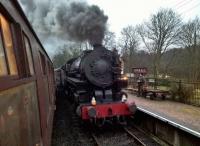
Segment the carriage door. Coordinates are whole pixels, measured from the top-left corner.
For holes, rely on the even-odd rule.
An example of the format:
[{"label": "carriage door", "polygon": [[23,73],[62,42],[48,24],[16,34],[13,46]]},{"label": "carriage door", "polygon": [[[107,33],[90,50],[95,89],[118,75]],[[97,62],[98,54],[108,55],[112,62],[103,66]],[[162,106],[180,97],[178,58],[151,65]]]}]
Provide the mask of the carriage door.
[{"label": "carriage door", "polygon": [[[47,136],[49,132],[48,129],[50,129],[49,125],[50,126],[51,126],[49,122],[50,122],[50,118],[51,112],[50,107],[51,109],[49,97],[50,96],[49,94],[49,90],[48,75],[48,71],[47,62],[44,54],[41,53],[43,52],[39,52],[40,61],[40,65],[41,67],[42,73],[40,77],[40,82],[39,86],[40,86],[39,88],[40,92],[39,90],[41,97],[39,98],[42,98],[42,102],[40,104],[40,109],[42,113],[42,122],[41,120],[42,126],[43,135]],[[45,137],[45,139],[49,139],[49,137]]]}]

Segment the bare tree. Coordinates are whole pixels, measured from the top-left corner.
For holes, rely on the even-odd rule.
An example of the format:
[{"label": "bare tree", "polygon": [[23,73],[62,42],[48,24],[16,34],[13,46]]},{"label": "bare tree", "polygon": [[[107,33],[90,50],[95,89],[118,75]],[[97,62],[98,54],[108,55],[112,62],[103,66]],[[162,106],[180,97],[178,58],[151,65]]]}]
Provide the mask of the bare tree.
[{"label": "bare tree", "polygon": [[148,22],[144,22],[141,26],[140,24],[137,29],[140,36],[145,46],[153,56],[153,59],[154,77],[157,78],[159,71],[161,58],[162,58],[163,53],[165,53],[167,49],[176,44],[180,33],[181,20],[180,16],[170,9],[160,9],[157,13],[151,16]]},{"label": "bare tree", "polygon": [[66,62],[67,61],[72,58],[75,57],[79,56],[83,50],[82,44],[80,43],[69,42],[58,48],[59,52],[58,50],[54,55],[52,60],[54,65],[55,68],[56,66],[56,68],[61,66],[65,64]]},{"label": "bare tree", "polygon": [[80,44],[80,48],[83,50],[92,50],[93,48],[93,46],[87,41],[82,42],[78,43]]},{"label": "bare tree", "polygon": [[106,31],[103,42],[103,44],[106,48],[111,49],[116,46],[116,40],[115,42],[116,37],[114,32],[108,31]]},{"label": "bare tree", "polygon": [[128,67],[128,72],[131,72],[131,68],[134,66],[132,66],[134,61],[134,53],[136,52],[137,48],[139,45],[139,38],[136,30],[135,27],[131,26],[126,26],[128,27],[123,28],[121,32],[121,38],[119,46],[120,46],[123,57],[124,58],[126,67]]},{"label": "bare tree", "polygon": [[[166,56],[165,54],[165,59],[166,58],[168,58],[164,60],[166,61],[162,63],[164,64],[160,65],[163,67],[160,69],[163,69],[163,77],[164,77],[169,74],[170,70],[170,67],[175,63],[176,59],[177,56],[179,52],[178,53],[178,49],[174,48],[172,49],[171,50],[170,56],[169,54],[167,57]],[[163,56],[162,60],[164,58]],[[168,52],[164,53],[166,54],[166,53]]]},{"label": "bare tree", "polygon": [[200,57],[200,21],[198,17],[197,16],[194,20],[190,21],[183,25],[181,30],[181,34],[179,37],[179,41],[182,47],[186,48],[186,49],[188,52],[188,59],[187,61],[188,65],[188,69],[190,69],[189,80],[195,81],[199,79],[200,77]]},{"label": "bare tree", "polygon": [[179,36],[180,40],[179,41],[182,46],[188,48],[195,46],[198,46],[196,45],[200,44],[200,21],[198,17],[197,16],[194,20],[190,21],[183,25],[181,29],[182,31],[181,30],[181,35]]}]

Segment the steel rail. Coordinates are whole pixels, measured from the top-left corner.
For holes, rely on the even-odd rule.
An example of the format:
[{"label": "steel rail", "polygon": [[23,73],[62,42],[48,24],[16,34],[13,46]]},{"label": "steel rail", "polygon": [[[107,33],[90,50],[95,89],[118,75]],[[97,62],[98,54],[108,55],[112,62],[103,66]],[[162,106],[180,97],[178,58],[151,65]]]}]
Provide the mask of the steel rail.
[{"label": "steel rail", "polygon": [[94,140],[96,144],[96,146],[101,146],[100,142],[99,142],[97,137],[96,137],[94,133],[92,133],[92,137]]},{"label": "steel rail", "polygon": [[130,136],[134,138],[134,140],[135,140],[141,144],[142,146],[146,146],[146,144],[145,143],[140,140],[142,139],[140,139],[135,135],[128,129],[125,127],[124,128],[124,129]]}]

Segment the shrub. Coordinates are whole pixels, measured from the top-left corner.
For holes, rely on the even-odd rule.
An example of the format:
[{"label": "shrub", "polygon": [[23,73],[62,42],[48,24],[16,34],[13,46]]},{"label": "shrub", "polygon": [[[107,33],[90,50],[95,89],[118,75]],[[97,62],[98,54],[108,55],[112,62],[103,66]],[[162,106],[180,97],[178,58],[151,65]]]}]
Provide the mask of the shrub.
[{"label": "shrub", "polygon": [[193,97],[193,86],[190,84],[177,83],[173,83],[172,82],[170,91],[172,95],[172,99],[182,101],[180,102],[185,102],[192,97]]},{"label": "shrub", "polygon": [[173,100],[178,100],[176,99],[180,97],[178,97],[179,93],[179,85],[176,83],[171,83],[170,90],[171,95]]}]

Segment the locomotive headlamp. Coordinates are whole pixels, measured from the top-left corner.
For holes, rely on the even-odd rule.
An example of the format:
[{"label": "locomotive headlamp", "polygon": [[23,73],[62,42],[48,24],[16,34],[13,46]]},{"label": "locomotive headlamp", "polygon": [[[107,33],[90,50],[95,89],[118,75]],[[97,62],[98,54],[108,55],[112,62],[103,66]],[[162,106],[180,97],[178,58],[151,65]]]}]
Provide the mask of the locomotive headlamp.
[{"label": "locomotive headlamp", "polygon": [[93,106],[96,105],[96,101],[95,97],[92,97],[91,103]]},{"label": "locomotive headlamp", "polygon": [[126,95],[123,94],[122,96],[122,100],[120,101],[124,102],[128,100],[127,99]]},{"label": "locomotive headlamp", "polygon": [[128,80],[128,78],[129,77],[125,76],[121,79],[124,80]]}]

